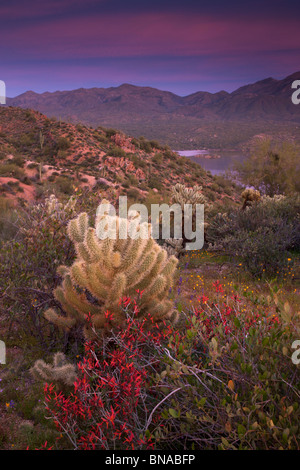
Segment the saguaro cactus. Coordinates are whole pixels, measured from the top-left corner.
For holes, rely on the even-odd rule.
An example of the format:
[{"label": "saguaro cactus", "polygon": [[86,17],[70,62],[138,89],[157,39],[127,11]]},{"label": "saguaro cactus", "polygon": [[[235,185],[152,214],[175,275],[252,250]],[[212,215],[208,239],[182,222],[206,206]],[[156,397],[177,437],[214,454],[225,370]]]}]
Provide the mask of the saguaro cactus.
[{"label": "saguaro cactus", "polygon": [[[116,233],[116,239],[110,238],[100,239],[97,235],[95,228],[89,227],[87,213],[81,213],[77,218],[71,221],[68,226],[68,234],[75,246],[77,257],[72,267],[61,266],[58,272],[63,278],[62,285],[56,289],[54,293],[55,297],[60,303],[66,315],[61,315],[52,309],[46,311],[45,316],[51,322],[64,329],[69,329],[78,324],[84,325],[84,333],[87,339],[93,336],[93,328],[104,334],[107,327],[106,311],[111,312],[113,325],[122,325],[125,319],[124,313],[119,304],[123,296],[135,296],[137,291],[143,291],[141,298],[140,315],[145,317],[149,313],[154,321],[158,322],[166,318],[174,319],[172,302],[168,301],[168,292],[173,283],[173,277],[178,261],[174,256],[168,258],[166,251],[162,248],[149,236],[151,227],[148,223],[139,224],[139,219],[135,217],[124,219],[106,214],[96,220],[96,224],[107,220],[107,225],[115,223]],[[142,238],[120,238],[119,228],[129,230],[133,228]],[[91,324],[86,319],[89,313]]]},{"label": "saguaro cactus", "polygon": [[43,134],[41,130],[39,134],[39,138],[40,146],[41,150],[43,150],[44,141],[45,139]]}]

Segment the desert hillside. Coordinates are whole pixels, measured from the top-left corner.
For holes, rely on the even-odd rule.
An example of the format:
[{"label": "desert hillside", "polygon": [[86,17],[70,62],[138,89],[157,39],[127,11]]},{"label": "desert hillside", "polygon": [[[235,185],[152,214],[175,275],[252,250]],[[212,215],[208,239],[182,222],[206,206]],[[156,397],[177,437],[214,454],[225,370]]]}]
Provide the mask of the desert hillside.
[{"label": "desert hillside", "polygon": [[161,145],[156,141],[149,141],[142,137],[134,138],[114,129],[99,127],[95,129],[81,124],[76,125],[49,118],[39,112],[11,107],[0,107],[0,194],[15,202],[19,200],[35,201],[52,192],[62,195],[70,195],[79,190],[105,192],[113,198],[121,194],[126,195],[133,200],[144,201],[152,197],[167,197],[172,187],[180,181],[190,186],[201,185],[208,200],[234,202],[239,196],[237,188],[222,177],[214,177],[205,171],[197,164],[184,157],[180,157],[168,147]]}]

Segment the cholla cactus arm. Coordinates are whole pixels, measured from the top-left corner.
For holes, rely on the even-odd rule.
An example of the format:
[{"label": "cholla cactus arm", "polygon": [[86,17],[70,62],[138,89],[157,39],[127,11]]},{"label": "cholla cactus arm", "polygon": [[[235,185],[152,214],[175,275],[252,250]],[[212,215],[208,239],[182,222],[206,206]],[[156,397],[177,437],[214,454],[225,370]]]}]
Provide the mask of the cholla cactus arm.
[{"label": "cholla cactus arm", "polygon": [[54,324],[59,328],[67,331],[68,330],[75,326],[76,322],[76,318],[75,313],[78,313],[74,311],[74,317],[65,317],[61,315],[58,315],[56,311],[53,309],[48,309],[44,314],[45,317],[49,322]]},{"label": "cholla cactus arm", "polygon": [[[156,321],[160,321],[165,317],[170,319],[173,312],[172,303],[168,300],[169,288],[172,287],[174,274],[178,261],[175,257],[168,258],[166,251],[151,238],[145,238],[150,234],[151,226],[147,223],[140,223],[135,214],[131,214],[128,219],[121,219],[116,216],[106,215],[108,222],[112,222],[117,229],[116,238],[99,239],[96,233],[98,228],[89,227],[87,215],[81,214],[69,223],[68,230],[69,235],[75,245],[77,257],[71,268],[61,267],[59,271],[63,278],[62,285],[55,290],[55,298],[61,305],[65,315],[59,315],[53,310],[45,312],[46,318],[61,327],[69,329],[71,325],[83,324],[86,338],[92,338],[94,329],[104,333],[107,324],[105,315],[108,310],[113,314],[114,324],[122,325],[125,319],[124,314],[119,304],[121,297],[135,295],[137,290],[144,291],[141,298],[140,315],[153,315]],[[135,238],[120,239],[118,230],[120,226],[141,237]],[[87,314],[91,315],[92,327],[87,324]],[[95,219],[99,222],[103,221],[103,216]]]},{"label": "cholla cactus arm", "polygon": [[76,248],[76,243],[79,243],[84,241],[85,236],[88,226],[88,217],[86,213],[81,213],[77,218],[70,221],[68,225],[68,234],[70,238],[74,243]]},{"label": "cholla cactus arm", "polygon": [[36,380],[38,380],[49,383],[54,383],[61,389],[72,386],[77,378],[76,368],[73,364],[67,363],[66,356],[62,353],[59,352],[54,355],[53,364],[48,364],[42,360],[38,360],[30,370],[31,373]]}]

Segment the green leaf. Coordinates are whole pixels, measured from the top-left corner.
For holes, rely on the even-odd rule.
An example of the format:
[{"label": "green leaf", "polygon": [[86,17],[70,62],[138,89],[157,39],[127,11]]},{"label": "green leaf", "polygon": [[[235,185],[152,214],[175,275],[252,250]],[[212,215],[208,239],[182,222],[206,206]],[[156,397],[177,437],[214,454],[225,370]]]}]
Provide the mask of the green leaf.
[{"label": "green leaf", "polygon": [[238,430],[237,428],[239,436],[239,437],[243,437],[244,436],[246,432],[246,428],[242,425],[238,425]]},{"label": "green leaf", "polygon": [[199,401],[199,406],[202,407],[205,405],[207,399],[208,398],[204,397]]},{"label": "green leaf", "polygon": [[178,418],[179,416],[178,412],[174,409],[170,408],[169,410],[169,414],[174,418]]},{"label": "green leaf", "polygon": [[229,447],[230,445],[227,439],[223,437],[221,437],[222,444],[223,444],[225,448]]},{"label": "green leaf", "polygon": [[265,337],[262,341],[262,345],[265,346],[267,346],[269,343],[269,337]]}]

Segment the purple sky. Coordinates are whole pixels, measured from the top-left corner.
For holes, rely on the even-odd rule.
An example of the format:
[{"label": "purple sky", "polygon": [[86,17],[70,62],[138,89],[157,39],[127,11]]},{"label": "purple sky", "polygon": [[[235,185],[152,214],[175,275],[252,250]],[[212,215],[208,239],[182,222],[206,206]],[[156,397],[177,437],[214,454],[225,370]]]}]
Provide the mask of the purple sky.
[{"label": "purple sky", "polygon": [[8,96],[14,96],[28,90],[39,92],[80,88],[117,86],[124,83],[153,87],[184,95],[203,90],[214,92],[223,89],[231,91],[242,85],[269,77],[282,78],[300,69],[300,24],[298,0],[266,0],[262,1],[220,0],[150,0],[53,0],[49,1],[33,0],[12,0],[0,5],[0,79],[6,82]]}]

